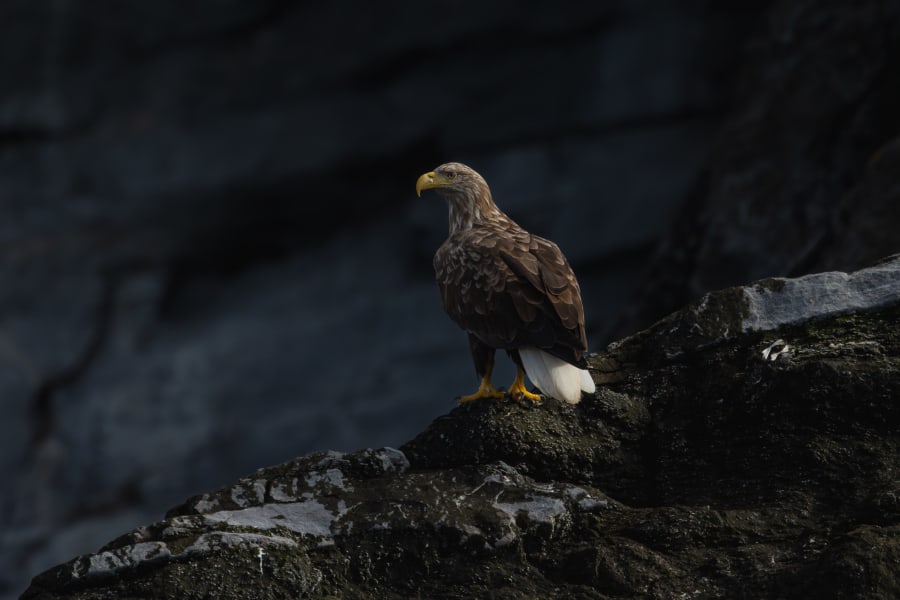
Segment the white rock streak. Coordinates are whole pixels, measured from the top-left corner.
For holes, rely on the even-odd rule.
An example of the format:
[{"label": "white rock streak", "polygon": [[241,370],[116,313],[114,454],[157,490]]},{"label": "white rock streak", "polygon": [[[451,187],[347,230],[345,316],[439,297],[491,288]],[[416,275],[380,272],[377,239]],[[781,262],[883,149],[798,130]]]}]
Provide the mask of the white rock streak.
[{"label": "white rock streak", "polygon": [[339,506],[338,512],[333,512],[316,500],[311,499],[303,502],[268,504],[236,510],[221,511],[204,515],[208,522],[225,524],[233,526],[254,528],[260,530],[268,530],[280,527],[298,533],[331,538],[331,525],[342,513]]},{"label": "white rock streak", "polygon": [[493,506],[515,519],[519,512],[524,511],[532,522],[552,523],[557,517],[568,512],[565,503],[558,498],[544,497],[539,496],[527,501],[512,503],[493,502]]},{"label": "white rock streak", "polygon": [[852,273],[836,272],[819,273],[792,279],[774,279],[775,285],[753,285],[742,288],[748,303],[749,313],[743,322],[743,330],[771,330],[786,324],[803,322],[811,319],[832,316],[859,310],[869,310],[900,302],[900,256],[895,256],[884,263]]}]

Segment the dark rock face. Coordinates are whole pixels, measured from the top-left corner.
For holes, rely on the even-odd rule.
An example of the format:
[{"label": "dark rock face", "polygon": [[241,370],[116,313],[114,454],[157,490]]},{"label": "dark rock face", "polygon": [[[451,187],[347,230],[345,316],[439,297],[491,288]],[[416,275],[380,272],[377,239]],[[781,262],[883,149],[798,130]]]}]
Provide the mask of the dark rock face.
[{"label": "dark rock face", "polygon": [[894,232],[900,224],[897,181],[900,137],[900,79],[892,75],[900,69],[900,5],[894,2],[860,2],[781,0],[770,9],[764,30],[751,42],[734,109],[715,138],[704,173],[687,200],[667,240],[663,242],[636,299],[612,328],[614,337],[628,335],[708,291],[772,275],[789,276],[824,270],[853,270],[900,249]]},{"label": "dark rock face", "polygon": [[[599,391],[575,407],[550,401],[534,406],[491,400],[458,407],[401,448],[316,454],[259,471],[231,486],[193,499],[170,512],[164,521],[131,532],[101,549],[37,576],[23,598],[180,597],[343,597],[348,598],[571,597],[890,598],[900,595],[897,561],[900,557],[900,404],[900,256],[855,273],[826,273],[795,279],[772,279],[712,294],[590,359]],[[796,299],[818,296],[820,309]]]}]

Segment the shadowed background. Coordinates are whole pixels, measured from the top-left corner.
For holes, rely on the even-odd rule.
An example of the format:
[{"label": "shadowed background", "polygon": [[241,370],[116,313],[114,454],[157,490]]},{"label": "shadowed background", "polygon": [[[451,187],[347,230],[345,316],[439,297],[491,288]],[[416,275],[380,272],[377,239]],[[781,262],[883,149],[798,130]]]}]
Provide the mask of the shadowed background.
[{"label": "shadowed background", "polygon": [[592,349],[637,330],[706,291],[763,277],[859,267],[898,249],[900,153],[900,10],[895,2],[815,2],[611,1],[568,6],[515,2],[376,3],[202,0],[189,3],[11,0],[0,5],[0,343],[0,473],[0,597],[17,594],[35,572],[96,548],[129,528],[159,519],[170,505],[248,472],[314,450],[403,444],[477,384],[464,335],[441,312],[430,261],[446,232],[446,206],[434,194],[415,199],[416,176],[450,159],[466,162],[486,176],[499,205],[524,227],[559,242],[581,280]]}]

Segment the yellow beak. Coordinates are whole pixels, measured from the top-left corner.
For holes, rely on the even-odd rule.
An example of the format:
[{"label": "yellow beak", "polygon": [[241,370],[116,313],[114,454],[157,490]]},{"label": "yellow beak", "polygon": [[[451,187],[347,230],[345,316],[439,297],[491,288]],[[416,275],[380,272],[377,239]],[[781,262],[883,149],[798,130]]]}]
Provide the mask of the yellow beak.
[{"label": "yellow beak", "polygon": [[433,172],[428,172],[419,177],[416,184],[416,194],[420,197],[422,191],[439,187],[446,185],[449,183],[445,178]]}]

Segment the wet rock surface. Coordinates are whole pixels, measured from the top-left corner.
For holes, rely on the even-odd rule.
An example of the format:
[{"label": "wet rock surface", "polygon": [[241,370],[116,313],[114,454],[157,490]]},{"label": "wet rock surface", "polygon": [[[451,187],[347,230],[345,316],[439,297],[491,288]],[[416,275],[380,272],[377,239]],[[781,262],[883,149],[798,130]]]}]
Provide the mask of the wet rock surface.
[{"label": "wet rock surface", "polygon": [[[599,391],[574,407],[549,400],[537,405],[487,400],[457,407],[404,446],[348,453],[321,452],[258,471],[233,485],[194,498],[169,512],[164,520],[122,536],[94,554],[81,557],[37,576],[24,598],[182,597],[505,598],[569,596],[578,597],[891,598],[900,594],[896,565],[900,555],[900,295],[885,299],[879,293],[900,281],[900,256],[854,274],[817,274],[793,280],[770,280],[717,292],[590,358]],[[887,276],[842,311],[804,306],[787,318],[777,297],[835,278],[857,282]],[[751,317],[746,300],[762,290],[772,297]],[[833,287],[834,300],[856,286]],[[762,314],[783,316],[759,321]]]}]

